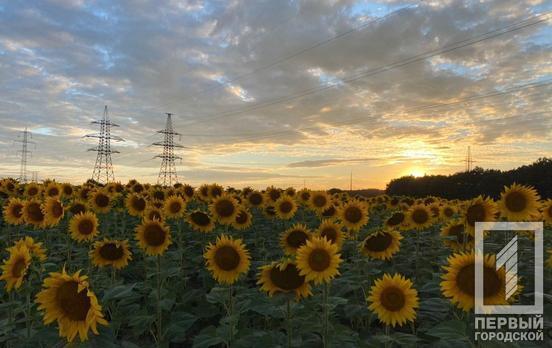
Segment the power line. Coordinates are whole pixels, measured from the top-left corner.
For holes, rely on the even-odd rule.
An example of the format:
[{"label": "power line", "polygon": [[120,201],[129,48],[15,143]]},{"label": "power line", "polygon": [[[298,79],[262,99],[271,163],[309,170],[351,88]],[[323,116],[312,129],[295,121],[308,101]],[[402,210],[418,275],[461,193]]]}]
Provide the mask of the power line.
[{"label": "power line", "polygon": [[384,16],[373,19],[329,38],[318,42],[312,45],[297,51],[280,59],[271,62],[265,65],[263,65],[248,72],[234,77],[227,80],[222,84],[217,85],[210,88],[206,88],[192,95],[185,95],[184,100],[188,99],[191,97],[206,93],[223,88],[227,85],[238,81],[253,75],[261,71],[269,69],[299,56],[307,52],[325,45],[341,38],[348,36],[348,35],[366,28],[370,25],[382,20],[389,18],[405,10],[418,6],[418,4],[409,5],[389,13]]},{"label": "power line", "polygon": [[[353,82],[368,77],[399,68],[403,67],[410,64],[422,61],[428,58],[450,52],[510,33],[517,31],[545,22],[548,19],[542,19],[532,22],[529,21],[545,16],[550,13],[537,15],[510,25],[481,34],[474,37],[446,45],[438,49],[434,49],[399,61],[363,72],[342,80],[337,83],[329,84],[325,86],[308,89],[298,93],[282,97],[269,101],[263,103],[259,103],[250,107],[218,114],[214,114],[210,117],[188,122],[188,125],[208,122],[223,117],[236,115],[265,108],[271,106],[298,99],[343,85],[343,84]],[[530,22],[527,24],[523,23]]]},{"label": "power line", "polygon": [[[552,80],[548,80],[541,83],[530,83],[518,86],[499,92],[491,92],[484,94],[473,95],[453,101],[453,102],[429,104],[410,108],[403,111],[404,112],[410,112],[435,108],[444,107],[481,100],[487,98],[495,97],[509,94],[532,88],[540,88],[548,86],[552,84]],[[300,132],[320,128],[317,126],[313,126],[309,127],[306,127],[294,129],[278,131],[277,132],[253,133],[230,135],[233,137],[240,137],[240,140],[251,140],[267,138],[293,132]],[[345,126],[366,121],[366,116],[351,119],[347,121],[337,124],[336,127]],[[216,135],[216,137],[222,137],[225,135]],[[190,136],[194,134],[186,134]]]}]

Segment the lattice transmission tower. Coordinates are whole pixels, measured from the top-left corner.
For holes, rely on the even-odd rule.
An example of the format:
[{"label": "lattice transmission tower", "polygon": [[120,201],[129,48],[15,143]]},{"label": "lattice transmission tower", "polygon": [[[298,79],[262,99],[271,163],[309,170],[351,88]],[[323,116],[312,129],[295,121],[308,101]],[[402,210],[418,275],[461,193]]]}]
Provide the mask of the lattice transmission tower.
[{"label": "lattice transmission tower", "polygon": [[471,172],[473,168],[473,163],[477,161],[473,160],[472,154],[471,151],[471,146],[468,146],[466,158],[464,161],[466,165],[466,172]]},{"label": "lattice transmission tower", "polygon": [[175,160],[182,159],[180,156],[174,154],[174,149],[177,148],[186,148],[185,147],[174,142],[174,137],[175,135],[179,136],[179,141],[181,137],[181,134],[175,131],[172,124],[172,113],[166,113],[167,116],[165,128],[163,130],[159,130],[157,133],[163,134],[163,141],[153,143],[154,146],[163,146],[163,153],[154,157],[163,159],[162,160],[157,183],[166,186],[170,186],[178,182],[178,178],[176,169]]},{"label": "lattice transmission tower", "polygon": [[94,138],[98,138],[98,146],[87,150],[97,152],[96,162],[93,170],[92,179],[100,183],[107,183],[115,180],[111,155],[113,153],[120,153],[118,151],[111,149],[111,140],[118,141],[124,141],[123,138],[111,134],[111,127],[118,127],[120,126],[110,121],[107,104],[104,108],[103,119],[91,122],[93,124],[100,126],[100,133],[84,135],[85,137]]},{"label": "lattice transmission tower", "polygon": [[33,154],[28,149],[28,145],[31,144],[36,144],[36,143],[28,139],[32,139],[32,134],[26,127],[24,131],[21,132],[21,140],[16,140],[16,142],[20,142],[22,144],[22,148],[19,152],[21,155],[20,169],[20,173],[18,179],[20,183],[26,183],[28,174],[27,169],[28,156]]}]

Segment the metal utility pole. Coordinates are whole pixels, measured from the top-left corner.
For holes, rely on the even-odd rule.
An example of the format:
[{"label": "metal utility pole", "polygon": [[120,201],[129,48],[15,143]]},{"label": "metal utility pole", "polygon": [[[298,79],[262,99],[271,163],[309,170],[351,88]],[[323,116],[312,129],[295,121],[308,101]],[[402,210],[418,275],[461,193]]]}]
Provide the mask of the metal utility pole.
[{"label": "metal utility pole", "polygon": [[31,151],[28,150],[28,144],[36,144],[28,139],[32,139],[32,135],[30,131],[26,127],[24,131],[20,134],[22,135],[22,140],[16,140],[22,144],[22,149],[19,151],[21,154],[20,173],[18,179],[20,183],[27,183],[27,169],[28,155],[30,154],[32,155]]},{"label": "metal utility pole", "polygon": [[165,129],[157,131],[157,133],[163,134],[163,141],[153,143],[154,146],[163,146],[163,153],[154,157],[162,159],[160,170],[157,183],[166,186],[170,186],[178,182],[178,178],[175,163],[175,159],[183,159],[179,156],[174,154],[174,149],[177,148],[186,148],[185,147],[174,142],[174,135],[178,135],[180,140],[181,133],[174,131],[172,123],[172,113],[166,113],[167,116],[166,121]]},{"label": "metal utility pole", "polygon": [[111,127],[119,127],[119,125],[111,122],[109,118],[107,104],[104,108],[103,118],[97,121],[93,121],[92,124],[100,125],[100,133],[85,135],[85,137],[98,138],[98,146],[90,149],[87,151],[93,151],[97,152],[96,160],[92,176],[92,179],[100,183],[107,183],[115,180],[111,156],[112,153],[119,153],[118,151],[112,150],[110,144],[112,139],[116,141],[124,141],[124,139],[117,136],[111,135]]},{"label": "metal utility pole", "polygon": [[468,146],[467,153],[465,161],[466,165],[466,172],[471,172],[474,161],[475,162],[472,157],[471,150],[471,146]]}]

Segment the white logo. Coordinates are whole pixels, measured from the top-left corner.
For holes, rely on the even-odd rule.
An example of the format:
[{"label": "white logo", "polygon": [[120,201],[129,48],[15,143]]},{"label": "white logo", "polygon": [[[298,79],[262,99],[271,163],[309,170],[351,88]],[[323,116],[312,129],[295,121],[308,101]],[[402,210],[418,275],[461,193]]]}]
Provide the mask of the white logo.
[{"label": "white logo", "polygon": [[[475,229],[475,314],[480,315],[529,314],[543,314],[543,222],[476,222]],[[501,305],[484,305],[484,231],[494,231],[494,233],[513,231],[534,231],[534,305],[517,305],[513,304]],[[505,268],[505,294],[506,300],[516,293],[518,286],[518,262],[531,262],[531,260],[518,260],[518,239],[516,235],[507,243],[497,255],[496,262],[496,269]]]}]

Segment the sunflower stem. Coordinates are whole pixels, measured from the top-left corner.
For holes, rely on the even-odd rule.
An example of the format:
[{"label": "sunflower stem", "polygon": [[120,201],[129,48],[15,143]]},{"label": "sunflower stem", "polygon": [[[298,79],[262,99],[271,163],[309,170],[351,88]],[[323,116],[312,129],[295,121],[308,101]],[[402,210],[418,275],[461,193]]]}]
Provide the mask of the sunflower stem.
[{"label": "sunflower stem", "polygon": [[385,334],[386,338],[387,338],[385,342],[385,346],[386,348],[390,347],[390,339],[389,341],[390,333],[390,329],[389,325],[385,325]]},{"label": "sunflower stem", "polygon": [[328,303],[328,299],[329,287],[327,282],[324,283],[323,294],[324,316],[323,337],[323,346],[324,348],[328,348],[329,347],[328,342],[328,326],[329,318]]},{"label": "sunflower stem", "polygon": [[159,253],[157,256],[157,293],[156,291],[157,299],[157,330],[158,328],[157,346],[159,347],[161,346],[162,338],[162,319],[160,302],[161,296],[160,297],[161,285],[161,256]]},{"label": "sunflower stem", "polygon": [[291,300],[289,296],[287,298],[286,314],[287,332],[287,348],[291,348],[292,336],[291,314],[291,308],[290,304]]}]

